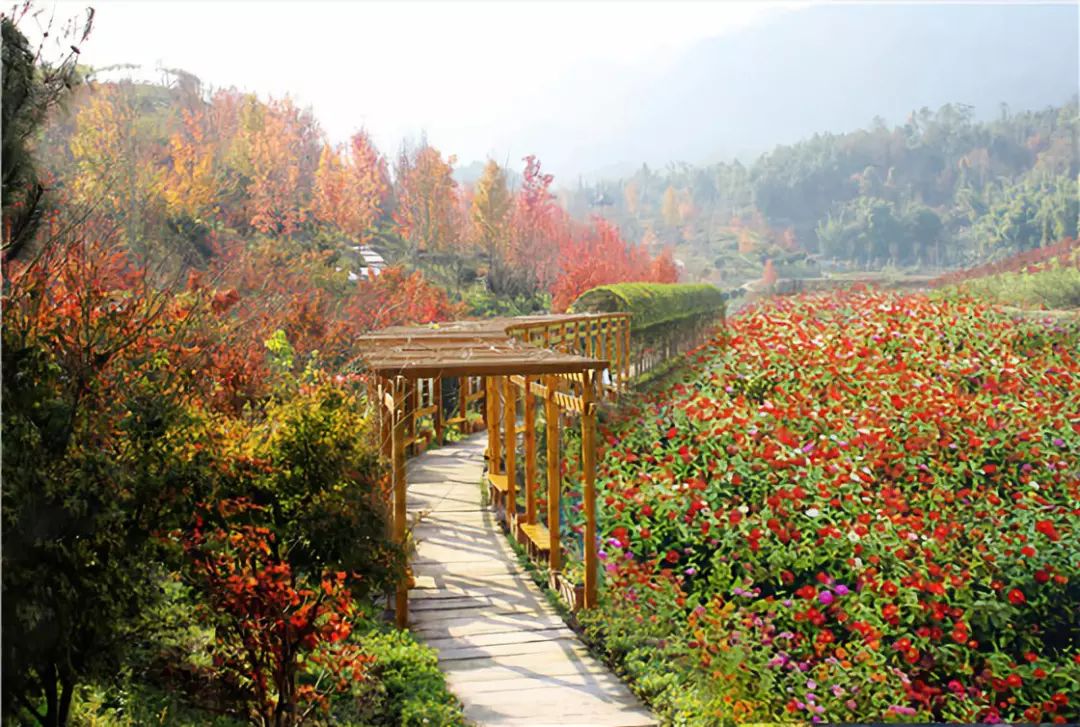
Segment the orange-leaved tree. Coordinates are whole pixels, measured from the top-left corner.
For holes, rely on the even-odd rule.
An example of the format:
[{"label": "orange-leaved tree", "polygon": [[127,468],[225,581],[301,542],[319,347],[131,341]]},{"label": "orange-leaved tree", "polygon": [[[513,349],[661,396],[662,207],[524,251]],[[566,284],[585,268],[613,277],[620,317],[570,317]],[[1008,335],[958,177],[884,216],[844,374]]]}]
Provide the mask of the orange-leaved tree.
[{"label": "orange-leaved tree", "polygon": [[343,234],[360,243],[369,242],[375,223],[381,215],[389,193],[388,177],[385,160],[374,146],[366,132],[360,131],[352,137],[348,145],[335,149],[324,145],[315,177],[312,199],[312,213],[316,220],[337,227]]},{"label": "orange-leaved tree", "polygon": [[431,253],[439,254],[456,250],[461,240],[460,218],[457,201],[458,187],[452,175],[454,156],[445,161],[439,151],[425,142],[415,151],[404,149],[399,157],[395,181],[396,205],[394,219],[400,235],[406,242],[406,257],[415,262],[421,254]]}]

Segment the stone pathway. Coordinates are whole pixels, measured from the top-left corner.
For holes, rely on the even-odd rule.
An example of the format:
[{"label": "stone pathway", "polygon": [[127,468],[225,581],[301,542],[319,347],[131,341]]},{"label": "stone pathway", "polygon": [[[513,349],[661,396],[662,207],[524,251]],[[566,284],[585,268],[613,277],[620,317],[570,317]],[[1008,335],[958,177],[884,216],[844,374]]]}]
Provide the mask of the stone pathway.
[{"label": "stone pathway", "polygon": [[408,462],[408,506],[411,518],[420,517],[413,531],[418,547],[413,563],[416,586],[410,593],[410,626],[420,639],[436,649],[450,688],[463,701],[466,717],[479,725],[560,725],[642,727],[657,722],[623,683],[588,653],[527,574],[523,573],[493,514],[480,506],[486,435],[480,434],[418,456]]}]

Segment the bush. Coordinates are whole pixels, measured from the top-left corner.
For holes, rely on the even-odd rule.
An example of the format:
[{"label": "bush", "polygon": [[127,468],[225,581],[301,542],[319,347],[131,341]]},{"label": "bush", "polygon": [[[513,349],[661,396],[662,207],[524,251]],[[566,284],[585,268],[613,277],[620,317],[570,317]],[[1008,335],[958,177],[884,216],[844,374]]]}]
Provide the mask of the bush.
[{"label": "bush", "polygon": [[965,282],[961,287],[969,293],[996,303],[1016,306],[1055,309],[1080,309],[1080,265],[1052,265],[1043,270],[1032,272],[1007,273]]},{"label": "bush", "polygon": [[435,650],[417,643],[409,632],[374,628],[361,638],[363,650],[373,658],[366,680],[355,685],[350,695],[337,698],[332,707],[331,716],[334,723],[375,727],[452,726],[465,724],[458,701],[446,688],[444,676],[439,670]]}]

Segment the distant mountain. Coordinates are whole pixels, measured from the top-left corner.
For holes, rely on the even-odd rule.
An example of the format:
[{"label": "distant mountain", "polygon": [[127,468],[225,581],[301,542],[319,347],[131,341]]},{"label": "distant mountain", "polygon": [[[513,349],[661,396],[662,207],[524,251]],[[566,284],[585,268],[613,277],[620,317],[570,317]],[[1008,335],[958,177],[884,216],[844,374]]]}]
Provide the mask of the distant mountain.
[{"label": "distant mountain", "polygon": [[[604,158],[578,158],[589,180],[600,177],[616,163],[662,165],[674,161],[703,163],[736,157],[746,160],[774,147],[820,132],[836,132],[867,125],[878,115],[891,124],[903,121],[912,110],[957,102],[974,106],[977,119],[996,115],[1004,102],[1014,109],[1037,109],[1065,102],[1080,89],[1080,7],[1076,5],[960,5],[928,3],[906,4],[820,5],[775,15],[759,26],[699,43],[663,72],[636,85],[621,122],[607,130],[603,145]],[[623,158],[610,158],[617,149]],[[575,180],[561,179],[563,187]]]}]

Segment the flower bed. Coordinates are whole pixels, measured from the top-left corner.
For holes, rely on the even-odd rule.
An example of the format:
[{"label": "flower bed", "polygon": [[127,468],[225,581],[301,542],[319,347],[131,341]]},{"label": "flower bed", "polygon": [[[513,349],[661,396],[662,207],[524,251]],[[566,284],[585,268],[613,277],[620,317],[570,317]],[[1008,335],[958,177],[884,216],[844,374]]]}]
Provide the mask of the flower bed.
[{"label": "flower bed", "polygon": [[858,721],[1077,721],[1080,717],[1080,550],[1077,539],[1080,492],[1080,330],[1035,322],[1017,322],[969,298],[853,292],[774,300],[736,316],[721,339],[693,354],[694,376],[655,397],[609,430],[600,478],[606,583],[602,610],[586,618],[588,627],[637,681],[644,695],[673,700],[683,719]]}]

